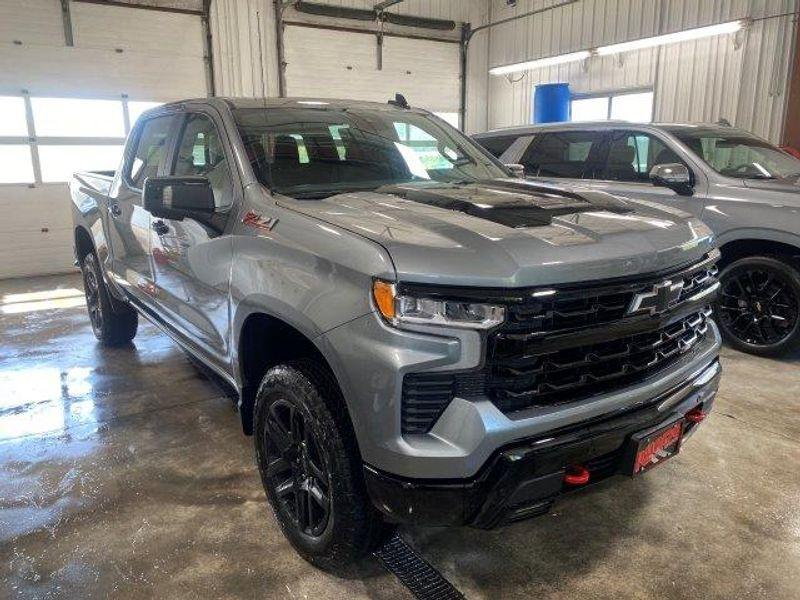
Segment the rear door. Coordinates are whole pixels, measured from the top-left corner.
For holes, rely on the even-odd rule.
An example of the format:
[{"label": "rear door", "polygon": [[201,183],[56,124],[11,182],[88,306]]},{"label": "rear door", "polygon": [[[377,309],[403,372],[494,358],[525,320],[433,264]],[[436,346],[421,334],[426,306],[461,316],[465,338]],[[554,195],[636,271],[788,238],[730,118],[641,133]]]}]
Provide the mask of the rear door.
[{"label": "rear door", "polygon": [[593,130],[568,130],[564,131],[549,131],[537,134],[533,142],[521,156],[520,162],[525,168],[526,176],[544,179],[563,180],[584,184],[586,179],[593,179],[603,170],[606,153],[607,137],[603,131]]},{"label": "rear door", "polygon": [[111,190],[108,207],[111,256],[111,273],[115,280],[140,302],[150,305],[153,300],[153,276],[150,257],[150,239],[151,215],[142,207],[142,188],[146,178],[160,175],[165,167],[169,139],[175,123],[175,115],[168,114],[141,119],[132,134],[134,141],[124,162],[122,176],[115,181],[116,189]]},{"label": "rear door", "polygon": [[231,160],[232,150],[214,111],[203,109],[191,109],[181,117],[175,146],[170,156],[167,174],[178,176],[199,176],[208,178],[215,197],[216,213],[210,217],[188,216],[180,220],[153,217],[151,237],[155,283],[157,287],[161,314],[172,328],[219,366],[225,368],[229,347],[229,294],[232,247],[231,237],[224,234],[235,203],[241,190],[235,166]]}]

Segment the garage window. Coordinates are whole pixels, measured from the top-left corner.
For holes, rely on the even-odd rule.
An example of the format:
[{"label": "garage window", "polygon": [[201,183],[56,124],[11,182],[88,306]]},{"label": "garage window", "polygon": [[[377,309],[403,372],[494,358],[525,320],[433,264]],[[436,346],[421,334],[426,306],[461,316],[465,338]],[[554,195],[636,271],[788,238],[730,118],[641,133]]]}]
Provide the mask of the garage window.
[{"label": "garage window", "polygon": [[574,97],[571,101],[571,121],[590,121],[621,120],[633,122],[651,122],[653,114],[653,91],[625,93],[615,93],[584,97]]},{"label": "garage window", "polygon": [[125,138],[130,127],[144,111],[160,103],[147,101],[129,101],[125,98],[115,99],[98,99],[18,96],[0,96],[0,184],[20,184],[66,182],[70,180],[74,172],[85,170],[115,170],[121,159]]},{"label": "garage window", "polygon": [[25,104],[22,97],[6,96],[0,96],[0,184],[11,183],[31,183],[35,181],[31,149],[28,138],[28,129]]},{"label": "garage window", "polygon": [[26,117],[24,100],[20,97],[16,97],[0,96],[0,136],[28,136],[28,131]]},{"label": "garage window", "polygon": [[14,144],[12,145],[0,145],[0,183],[33,183],[34,177],[30,146],[26,144]]},{"label": "garage window", "polygon": [[125,133],[122,102],[113,100],[93,100],[66,98],[31,98],[36,135],[44,137],[124,137]]}]

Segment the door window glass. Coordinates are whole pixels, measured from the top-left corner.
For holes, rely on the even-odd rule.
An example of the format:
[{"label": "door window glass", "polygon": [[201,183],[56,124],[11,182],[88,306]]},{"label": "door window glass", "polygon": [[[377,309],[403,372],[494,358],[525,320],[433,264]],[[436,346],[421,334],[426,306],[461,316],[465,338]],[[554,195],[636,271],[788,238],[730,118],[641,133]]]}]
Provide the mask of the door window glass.
[{"label": "door window glass", "polygon": [[682,163],[679,157],[659,139],[644,133],[630,132],[616,135],[611,142],[606,166],[602,178],[607,180],[638,182],[648,182],[650,171],[655,164]]},{"label": "door window glass", "polygon": [[594,176],[593,157],[602,138],[602,133],[591,131],[568,131],[548,133],[538,136],[538,143],[534,143],[523,156],[522,161],[527,173],[544,177],[585,178],[590,178]]},{"label": "door window glass", "polygon": [[232,189],[232,181],[230,168],[218,130],[210,118],[202,114],[190,114],[184,126],[172,174],[178,176],[193,176],[206,177],[209,181],[212,188],[217,209],[223,209],[230,206],[233,198]]},{"label": "door window glass", "polygon": [[136,146],[136,150],[130,164],[128,175],[129,182],[133,187],[141,189],[147,177],[154,177],[158,175],[159,169],[166,157],[168,137],[173,116],[162,116],[148,119],[141,127]]},{"label": "door window glass", "polygon": [[494,136],[478,138],[476,140],[479,144],[485,148],[489,153],[498,158],[506,151],[519,136],[515,135],[504,135],[502,136]]}]

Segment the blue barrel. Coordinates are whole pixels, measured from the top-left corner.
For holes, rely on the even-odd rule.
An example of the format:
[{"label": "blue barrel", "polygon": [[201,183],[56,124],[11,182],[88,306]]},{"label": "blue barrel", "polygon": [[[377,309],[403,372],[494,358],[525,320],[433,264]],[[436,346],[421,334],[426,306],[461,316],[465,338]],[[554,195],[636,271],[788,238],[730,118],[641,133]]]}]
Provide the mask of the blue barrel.
[{"label": "blue barrel", "polygon": [[533,122],[537,124],[542,123],[562,122],[570,120],[570,92],[568,83],[549,83],[535,86],[533,113]]}]

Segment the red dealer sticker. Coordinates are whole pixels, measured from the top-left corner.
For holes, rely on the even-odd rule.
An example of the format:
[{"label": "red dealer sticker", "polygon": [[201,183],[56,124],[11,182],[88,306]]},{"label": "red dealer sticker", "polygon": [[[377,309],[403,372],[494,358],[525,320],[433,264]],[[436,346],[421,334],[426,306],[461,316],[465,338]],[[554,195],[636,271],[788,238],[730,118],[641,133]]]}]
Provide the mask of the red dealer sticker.
[{"label": "red dealer sticker", "polygon": [[656,431],[645,435],[639,439],[632,470],[633,475],[646,471],[670,458],[679,452],[681,442],[683,434],[684,420],[682,419]]}]

